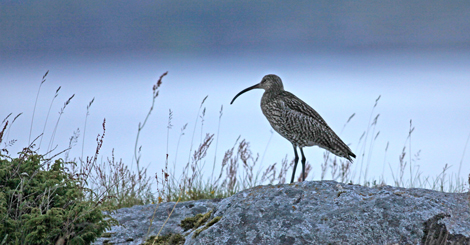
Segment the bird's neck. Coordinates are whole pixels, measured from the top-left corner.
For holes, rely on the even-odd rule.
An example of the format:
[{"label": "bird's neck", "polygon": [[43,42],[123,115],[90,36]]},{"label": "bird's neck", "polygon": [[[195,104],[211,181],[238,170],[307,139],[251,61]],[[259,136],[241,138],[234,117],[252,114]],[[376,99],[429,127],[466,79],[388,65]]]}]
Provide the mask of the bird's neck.
[{"label": "bird's neck", "polygon": [[282,91],[283,90],[268,90],[264,92],[262,98],[262,103],[266,103],[275,99]]}]

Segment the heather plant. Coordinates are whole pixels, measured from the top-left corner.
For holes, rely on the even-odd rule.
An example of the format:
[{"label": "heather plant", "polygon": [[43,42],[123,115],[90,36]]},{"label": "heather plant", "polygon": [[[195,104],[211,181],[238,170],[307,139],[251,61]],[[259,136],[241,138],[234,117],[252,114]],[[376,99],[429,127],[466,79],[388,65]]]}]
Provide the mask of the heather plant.
[{"label": "heather plant", "polygon": [[66,163],[61,159],[51,160],[33,151],[31,147],[24,148],[15,159],[0,153],[0,239],[5,244],[88,244],[96,239],[104,231],[116,222],[108,216],[102,213],[99,203],[87,201],[78,179],[65,170]]}]

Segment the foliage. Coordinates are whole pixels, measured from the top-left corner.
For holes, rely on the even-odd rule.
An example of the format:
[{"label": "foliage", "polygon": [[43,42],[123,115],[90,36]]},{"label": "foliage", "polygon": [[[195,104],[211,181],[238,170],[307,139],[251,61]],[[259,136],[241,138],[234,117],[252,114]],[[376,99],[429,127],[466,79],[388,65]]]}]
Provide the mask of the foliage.
[{"label": "foliage", "polygon": [[16,158],[0,155],[0,240],[5,239],[6,244],[88,244],[93,241],[116,222],[107,215],[103,214],[99,204],[84,200],[86,190],[81,187],[77,178],[66,171],[65,164],[62,159],[58,159],[53,162],[34,152],[26,147]]}]

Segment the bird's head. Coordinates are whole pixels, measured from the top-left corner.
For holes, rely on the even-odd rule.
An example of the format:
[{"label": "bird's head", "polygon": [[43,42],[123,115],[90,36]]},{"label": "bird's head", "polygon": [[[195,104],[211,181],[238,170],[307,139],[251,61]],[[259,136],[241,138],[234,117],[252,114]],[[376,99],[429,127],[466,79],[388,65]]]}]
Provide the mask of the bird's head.
[{"label": "bird's head", "polygon": [[283,91],[284,90],[283,86],[282,81],[278,76],[273,74],[269,74],[269,75],[264,76],[261,82],[257,84],[247,88],[238,93],[233,99],[230,104],[232,104],[238,96],[250,90],[260,88],[265,90],[265,92]]}]

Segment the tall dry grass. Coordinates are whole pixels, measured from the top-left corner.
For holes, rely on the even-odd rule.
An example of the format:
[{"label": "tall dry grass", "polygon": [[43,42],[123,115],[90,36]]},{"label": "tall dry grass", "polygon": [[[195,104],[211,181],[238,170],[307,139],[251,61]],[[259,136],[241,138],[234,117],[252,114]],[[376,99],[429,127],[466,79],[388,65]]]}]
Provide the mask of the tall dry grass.
[{"label": "tall dry grass", "polygon": [[[82,133],[78,128],[70,138],[69,146],[60,152],[54,142],[61,117],[68,104],[72,102],[73,95],[66,100],[59,113],[46,149],[45,154],[50,158],[59,156],[61,152],[65,153],[65,157],[70,164],[70,173],[82,179],[83,188],[91,190],[90,199],[117,208],[153,202],[215,198],[223,198],[247,188],[262,184],[279,184],[286,183],[287,173],[292,169],[293,157],[286,156],[278,162],[268,164],[262,168],[264,156],[252,150],[248,141],[239,137],[230,148],[226,149],[221,159],[217,158],[220,129],[223,117],[223,105],[219,110],[217,134],[204,132],[207,96],[200,102],[194,122],[189,150],[180,149],[180,143],[190,123],[187,123],[180,128],[174,155],[169,152],[169,136],[174,127],[172,120],[174,112],[170,109],[168,116],[166,147],[166,155],[161,157],[164,163],[159,173],[149,174],[147,167],[142,167],[140,162],[141,156],[139,141],[143,129],[155,106],[162,80],[168,73],[164,73],[152,87],[152,98],[149,110],[142,123],[139,123],[135,141],[134,156],[130,164],[116,157],[114,151],[100,162],[98,157],[105,133],[105,120],[103,124],[103,133],[96,138],[96,151],[90,156],[84,157],[84,150],[87,121],[94,98],[88,103]],[[380,134],[379,125],[380,113],[376,113],[379,107],[380,95],[372,107],[367,126],[355,146],[359,159],[353,164],[360,170],[355,170],[349,161],[324,152],[321,167],[320,179],[331,179],[347,183],[356,183],[368,186],[389,184],[402,187],[415,187],[435,189],[440,191],[461,192],[467,190],[467,183],[456,175],[449,173],[450,165],[444,165],[441,173],[431,177],[423,175],[418,164],[421,152],[412,143],[414,128],[411,119],[403,148],[395,164],[387,160],[388,142],[385,148],[382,175],[379,179],[369,179],[369,168],[373,154],[377,152],[376,141]],[[11,113],[2,122],[1,138],[4,144],[1,152],[6,152],[16,141],[7,139],[12,124],[21,114],[10,120]],[[69,150],[77,144],[79,137],[83,137],[81,157],[69,159]],[[393,181],[386,184],[383,174],[387,168],[392,174]],[[46,119],[46,124],[49,119],[49,113],[60,91],[60,86],[52,99]],[[47,72],[41,80],[33,112],[34,113],[42,84],[46,81]],[[39,151],[44,137],[46,125],[44,125],[43,131],[39,136]],[[356,117],[354,112],[346,121],[341,131]],[[212,162],[212,167],[208,173],[204,167],[205,162]],[[461,169],[468,142],[466,142],[459,167]],[[308,162],[306,168],[307,179],[312,167]],[[185,166],[180,172],[176,172],[176,164]],[[199,144],[195,143],[196,132],[201,137]],[[208,155],[209,149],[214,149],[214,155]],[[186,160],[181,154],[188,154]],[[35,122],[33,116],[31,123]],[[199,125],[200,131],[196,131]]]}]

